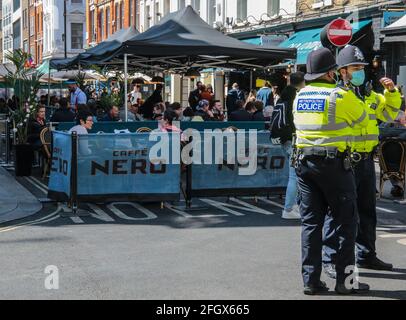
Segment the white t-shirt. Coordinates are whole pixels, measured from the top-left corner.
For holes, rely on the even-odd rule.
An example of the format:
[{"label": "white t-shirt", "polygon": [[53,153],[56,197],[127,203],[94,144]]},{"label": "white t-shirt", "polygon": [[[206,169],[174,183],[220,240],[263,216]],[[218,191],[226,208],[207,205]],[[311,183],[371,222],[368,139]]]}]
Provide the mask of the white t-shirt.
[{"label": "white t-shirt", "polygon": [[[90,155],[91,153],[91,151],[88,146],[88,142],[86,138],[85,140],[79,141],[79,154],[82,155]],[[76,131],[78,135],[87,135],[88,133],[87,129],[81,125],[76,125],[69,130],[69,133]]]},{"label": "white t-shirt", "polygon": [[86,128],[81,125],[77,125],[73,127],[69,130],[69,133],[71,133],[75,131],[76,131],[78,135],[83,134],[88,134],[88,132]]}]

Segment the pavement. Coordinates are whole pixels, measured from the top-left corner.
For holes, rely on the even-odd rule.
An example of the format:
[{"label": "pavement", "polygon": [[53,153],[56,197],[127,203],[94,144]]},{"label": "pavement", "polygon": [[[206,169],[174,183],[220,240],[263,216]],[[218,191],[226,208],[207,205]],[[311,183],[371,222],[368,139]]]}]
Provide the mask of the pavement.
[{"label": "pavement", "polygon": [[4,168],[0,167],[0,224],[28,217],[38,212],[42,209],[42,206],[36,197],[20,184],[16,181],[15,177],[8,172]]}]

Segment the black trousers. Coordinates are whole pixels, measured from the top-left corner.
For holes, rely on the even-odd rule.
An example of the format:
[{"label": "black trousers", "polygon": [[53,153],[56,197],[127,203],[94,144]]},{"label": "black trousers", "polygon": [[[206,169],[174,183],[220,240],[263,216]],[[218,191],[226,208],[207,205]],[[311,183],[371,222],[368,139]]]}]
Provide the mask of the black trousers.
[{"label": "black trousers", "polygon": [[356,193],[355,178],[352,170],[344,170],[343,159],[327,159],[320,157],[310,157],[301,161],[297,170],[300,199],[300,210],[302,218],[302,274],[304,285],[318,284],[321,275],[322,265],[323,228],[326,216],[330,215],[334,221],[336,237],[332,239],[335,248],[337,248],[336,259],[337,283],[344,283],[346,276],[352,272],[355,266],[355,256],[354,252],[356,229]]},{"label": "black trousers", "polygon": [[[375,165],[372,157],[366,160],[362,160],[354,167],[357,191],[358,224],[356,240],[357,256],[357,262],[362,263],[368,261],[376,256],[376,228],[377,224],[376,203],[376,180]],[[324,231],[323,264],[335,264],[337,250],[334,244],[338,241],[335,238],[335,223],[333,217],[329,216],[325,220]]]}]

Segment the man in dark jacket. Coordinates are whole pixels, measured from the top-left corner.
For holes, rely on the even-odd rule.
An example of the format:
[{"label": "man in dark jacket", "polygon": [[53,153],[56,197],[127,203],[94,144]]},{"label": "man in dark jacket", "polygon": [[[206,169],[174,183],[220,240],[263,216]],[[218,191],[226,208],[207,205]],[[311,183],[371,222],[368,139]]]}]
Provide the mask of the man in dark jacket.
[{"label": "man in dark jacket", "polygon": [[51,122],[58,122],[56,123],[63,122],[74,122],[75,116],[75,115],[70,109],[70,107],[68,103],[68,99],[65,98],[61,98],[59,102],[60,106],[58,110],[56,110],[51,119]]},{"label": "man in dark jacket", "polygon": [[197,88],[194,90],[190,92],[188,101],[190,106],[193,110],[195,113],[201,97],[200,96],[202,88],[202,82],[200,81],[198,81],[196,85],[197,85]]},{"label": "man in dark jacket", "polygon": [[160,84],[158,84],[155,90],[152,95],[148,98],[146,100],[142,106],[140,108],[140,112],[146,120],[152,120],[153,114],[153,109],[156,104],[159,103],[163,102],[162,93],[163,86]]},{"label": "man in dark jacket", "polygon": [[[237,108],[237,110],[231,113],[228,118],[228,121],[252,121],[252,114],[245,109],[244,106],[244,102],[240,100],[236,102]],[[248,103],[252,103],[253,105],[253,101]]]},{"label": "man in dark jacket", "polygon": [[228,114],[231,115],[230,114],[238,109],[237,101],[243,101],[245,100],[244,93],[239,89],[239,85],[235,82],[232,86],[232,88],[228,93],[226,101],[227,111]]}]

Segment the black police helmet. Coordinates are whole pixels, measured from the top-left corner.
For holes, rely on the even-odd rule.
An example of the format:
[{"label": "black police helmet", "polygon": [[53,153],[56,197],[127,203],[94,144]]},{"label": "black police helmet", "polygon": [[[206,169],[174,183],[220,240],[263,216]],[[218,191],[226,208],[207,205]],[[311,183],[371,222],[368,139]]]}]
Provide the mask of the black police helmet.
[{"label": "black police helmet", "polygon": [[367,65],[369,64],[365,62],[365,60],[364,56],[362,52],[358,47],[352,45],[348,45],[342,49],[339,53],[337,57],[338,70],[348,66],[355,65]]},{"label": "black police helmet", "polygon": [[336,61],[332,53],[329,49],[325,48],[322,48],[315,50],[310,53],[307,58],[307,73],[305,76],[305,80],[308,81],[316,80],[324,75],[329,71],[337,68]]}]

